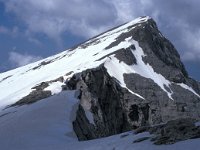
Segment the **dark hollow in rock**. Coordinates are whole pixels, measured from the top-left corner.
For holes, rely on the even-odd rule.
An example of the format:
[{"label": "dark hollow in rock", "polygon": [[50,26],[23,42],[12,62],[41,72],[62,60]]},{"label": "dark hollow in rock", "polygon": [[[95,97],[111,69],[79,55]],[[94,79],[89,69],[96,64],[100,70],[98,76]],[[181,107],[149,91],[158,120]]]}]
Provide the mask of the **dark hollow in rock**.
[{"label": "dark hollow in rock", "polygon": [[149,117],[149,108],[150,108],[148,104],[144,105],[146,106],[141,107],[142,112],[144,116],[145,121],[148,121]]},{"label": "dark hollow in rock", "polygon": [[136,105],[132,105],[131,108],[129,115],[129,118],[133,121],[138,121],[139,119],[139,115],[138,106]]},{"label": "dark hollow in rock", "polygon": [[150,139],[150,137],[143,137],[138,139],[137,139],[133,141],[133,143],[137,143],[142,142],[146,140]]},{"label": "dark hollow in rock", "polygon": [[124,138],[130,135],[128,134],[124,134],[120,136],[120,138]]}]

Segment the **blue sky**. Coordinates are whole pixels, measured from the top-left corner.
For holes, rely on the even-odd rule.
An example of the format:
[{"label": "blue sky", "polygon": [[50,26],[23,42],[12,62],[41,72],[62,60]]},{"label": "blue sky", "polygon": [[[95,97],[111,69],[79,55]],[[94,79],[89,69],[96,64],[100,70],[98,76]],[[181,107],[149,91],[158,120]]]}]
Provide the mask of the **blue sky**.
[{"label": "blue sky", "polygon": [[115,26],[131,20],[137,17],[147,15],[153,17],[156,21],[161,31],[175,46],[179,52],[184,63],[190,75],[200,81],[200,27],[200,19],[198,15],[200,14],[200,1],[196,0],[178,0],[174,1],[158,0],[112,0],[108,1],[104,0],[52,0],[0,0],[0,73],[46,57],[60,52],[77,44],[95,35]]}]

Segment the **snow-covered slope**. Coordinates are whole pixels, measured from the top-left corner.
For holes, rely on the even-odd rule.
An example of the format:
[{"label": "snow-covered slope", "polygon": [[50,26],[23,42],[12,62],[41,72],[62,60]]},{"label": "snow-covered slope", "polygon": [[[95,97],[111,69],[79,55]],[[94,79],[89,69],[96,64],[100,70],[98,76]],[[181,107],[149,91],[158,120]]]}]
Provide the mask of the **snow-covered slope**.
[{"label": "snow-covered slope", "polygon": [[[53,80],[61,76],[63,76],[65,79],[71,77],[75,73],[77,73],[87,69],[96,67],[105,62],[108,59],[106,58],[100,61],[97,60],[108,54],[113,52],[121,48],[127,47],[131,45],[130,41],[128,39],[117,46],[108,50],[104,50],[109,44],[123,32],[127,32],[127,27],[133,24],[140,22],[147,21],[148,17],[147,18],[139,19],[133,21],[121,27],[106,33],[95,39],[86,43],[93,42],[92,44],[84,48],[80,46],[73,50],[74,51],[67,50],[59,54],[26,66],[0,74],[0,96],[1,94],[0,103],[0,108],[4,108],[7,105],[11,104],[15,102],[21,98],[27,95],[31,92],[31,88],[38,84],[42,82]],[[65,75],[70,72],[74,72],[68,76]],[[41,63],[45,64],[47,65],[41,65]]]},{"label": "snow-covered slope", "polygon": [[112,136],[105,138],[81,142],[77,139],[71,124],[75,117],[74,115],[78,105],[78,100],[74,98],[74,91],[70,92],[63,92],[59,94],[46,99],[42,101],[37,102],[29,106],[24,106],[16,108],[10,108],[5,111],[0,113],[0,149],[3,150],[188,150],[190,149],[195,150],[199,150],[200,144],[199,139],[180,142],[173,145],[168,145],[158,146],[154,145],[148,140],[143,142],[135,143],[132,142],[143,137],[148,137],[151,135],[146,132],[136,135],[132,131]]},{"label": "snow-covered slope", "polygon": [[[107,32],[97,37],[92,39],[72,50],[67,50],[59,54],[42,60],[25,66],[20,68],[3,73],[0,74],[0,109],[2,109],[9,105],[14,103],[30,93],[34,89],[31,89],[42,82],[50,81],[58,78],[62,76],[66,80],[72,76],[72,75],[87,69],[94,68],[104,63],[110,75],[114,77],[119,80],[120,84],[124,87],[128,89],[124,83],[123,74],[126,73],[136,73],[146,78],[150,78],[164,90],[168,95],[170,99],[174,99],[171,96],[173,92],[170,92],[163,87],[166,86],[170,89],[170,85],[171,83],[160,74],[156,73],[150,65],[143,62],[142,58],[145,54],[137,42],[131,38],[127,38],[121,42],[117,45],[108,49],[106,48],[117,39],[120,34],[126,33],[140,25],[142,23],[148,21],[151,17],[143,17],[137,19],[122,26],[113,30]],[[129,47],[134,44],[136,48],[133,53],[137,60],[137,65],[133,65],[129,66],[115,58],[113,54],[108,57],[104,57],[120,49]],[[53,95],[60,92],[62,84],[64,83],[54,82],[46,89],[51,90]],[[182,87],[188,89],[192,92],[199,97],[199,95],[190,87],[182,83]],[[144,100],[143,96],[131,91],[131,92]],[[120,72],[116,71],[120,68]]]}]

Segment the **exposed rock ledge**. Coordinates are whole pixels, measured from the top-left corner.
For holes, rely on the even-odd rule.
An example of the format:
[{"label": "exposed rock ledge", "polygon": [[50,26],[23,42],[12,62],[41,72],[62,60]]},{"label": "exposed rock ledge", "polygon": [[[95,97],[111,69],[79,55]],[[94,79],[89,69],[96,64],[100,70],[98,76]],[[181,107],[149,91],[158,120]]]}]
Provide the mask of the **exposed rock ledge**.
[{"label": "exposed rock ledge", "polygon": [[197,138],[200,138],[200,126],[196,126],[195,123],[195,119],[188,118],[182,119],[172,120],[164,124],[153,126],[151,126],[141,127],[135,130],[135,133],[148,132],[153,136],[135,140],[134,143],[141,142],[145,140],[150,139],[153,143],[157,145],[166,144],[173,144],[180,141]]}]

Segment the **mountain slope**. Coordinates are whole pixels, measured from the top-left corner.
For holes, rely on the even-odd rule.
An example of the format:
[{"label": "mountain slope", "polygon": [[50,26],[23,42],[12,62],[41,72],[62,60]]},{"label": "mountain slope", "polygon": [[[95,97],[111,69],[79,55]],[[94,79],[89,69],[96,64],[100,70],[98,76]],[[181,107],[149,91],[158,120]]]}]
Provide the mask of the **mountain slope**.
[{"label": "mountain slope", "polygon": [[[105,62],[105,60],[97,61],[99,59],[121,48],[125,48],[131,45],[126,42],[121,43],[117,48],[113,48],[106,51],[101,51],[106,47],[116,38],[122,33],[127,31],[128,26],[141,21],[141,20],[136,20],[132,22],[113,31],[104,34],[83,44],[72,50],[68,50],[56,55],[40,61],[8,72],[0,74],[0,83],[1,93],[1,107],[5,107],[6,105],[11,104],[15,102],[21,98],[27,95],[33,90],[30,89],[42,82],[49,81],[56,79],[62,76],[66,79],[74,74],[90,68],[94,68]],[[9,91],[6,89],[13,87]],[[144,20],[145,22],[146,18],[142,20]],[[4,101],[6,101],[5,103],[4,105]]]},{"label": "mountain slope", "polygon": [[[0,138],[5,147],[9,146],[8,139],[13,137],[14,143],[20,147],[20,141],[29,137],[32,139],[42,139],[34,141],[35,143],[42,142],[38,145],[46,144],[51,141],[57,145],[61,144],[53,138],[60,139],[60,142],[72,140],[72,145],[77,139],[70,134],[74,131],[79,140],[85,140],[99,138],[117,134],[128,131],[135,128],[163,123],[173,119],[184,118],[193,118],[199,120],[200,114],[200,83],[190,78],[181,61],[178,53],[172,44],[161,34],[152,18],[148,17],[141,17],[126,24],[108,31],[74,48],[65,51],[61,53],[23,67],[0,74],[0,118],[1,128],[0,133],[7,134],[7,139],[2,136]],[[12,133],[13,124],[18,124]],[[34,127],[34,123],[39,124],[38,128]],[[48,111],[44,110],[52,110],[52,114]],[[66,113],[63,112],[66,106]],[[44,133],[44,137],[39,133]],[[52,125],[47,128],[48,124]],[[20,134],[21,138],[17,139]],[[66,119],[62,118],[66,115]],[[41,114],[45,115],[40,117]],[[34,114],[39,117],[35,117]],[[64,134],[67,134],[65,138]]]},{"label": "mountain slope", "polygon": [[198,150],[200,145],[199,139],[194,139],[173,144],[174,145],[163,145],[159,146],[152,144],[152,142],[148,140],[142,142],[134,143],[132,142],[141,138],[151,136],[147,132],[139,134],[135,134],[131,131],[117,135],[112,136],[105,138],[98,139],[80,142],[76,137],[72,127],[71,121],[74,119],[74,110],[76,110],[78,100],[73,98],[74,91],[70,92],[64,92],[59,94],[35,103],[28,106],[24,106],[16,108],[11,108],[7,109],[7,112],[13,112],[6,115],[0,117],[0,149],[5,150],[66,150],[108,150],[113,150],[111,149],[120,150],[185,150],[191,149]]},{"label": "mountain slope", "polygon": [[[29,94],[35,86],[43,82],[54,80],[62,76],[65,80],[70,77],[74,74],[82,71],[88,69],[94,68],[106,62],[109,66],[113,63],[120,63],[120,65],[110,66],[107,72],[112,72],[112,67],[121,67],[125,69],[122,73],[136,73],[147,78],[151,78],[156,83],[170,96],[171,95],[163,86],[164,84],[168,86],[169,82],[166,78],[155,72],[153,67],[143,62],[142,57],[146,55],[136,41],[127,36],[128,37],[123,39],[117,40],[127,33],[131,35],[132,30],[139,27],[144,23],[152,21],[150,17],[145,18],[139,18],[118,28],[105,33],[95,38],[90,40],[74,49],[67,50],[59,54],[45,59],[35,63],[0,74],[1,98],[1,107],[4,107],[15,102],[21,98]],[[121,49],[125,49],[130,47],[132,45],[137,46],[137,51],[134,51],[134,56],[137,56],[138,65],[131,66],[131,67],[119,62],[117,58],[113,57],[112,63],[109,63],[108,56]],[[123,82],[122,76],[119,71],[119,74],[115,74],[115,78],[119,80],[122,86],[125,86]],[[188,89],[197,95],[197,93],[190,88],[185,85],[184,87]],[[59,83],[55,82],[55,86],[60,86]],[[181,68],[186,75],[185,70]],[[171,58],[166,57],[167,60]],[[183,65],[179,62],[182,67]],[[11,89],[8,91],[7,89]],[[156,80],[159,79],[159,81]]]}]

